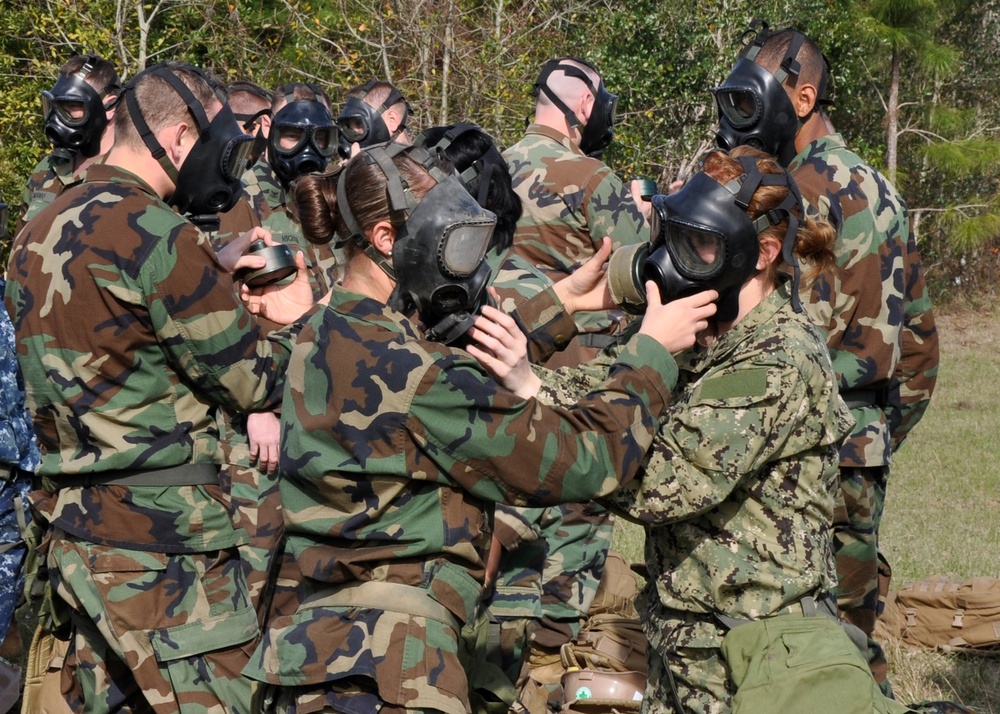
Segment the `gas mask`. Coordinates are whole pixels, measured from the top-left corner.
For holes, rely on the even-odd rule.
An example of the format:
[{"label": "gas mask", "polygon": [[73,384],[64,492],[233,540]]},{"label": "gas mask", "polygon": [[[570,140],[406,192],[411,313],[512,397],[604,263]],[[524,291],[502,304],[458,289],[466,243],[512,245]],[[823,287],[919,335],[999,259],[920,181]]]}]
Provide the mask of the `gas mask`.
[{"label": "gas mask", "polygon": [[[496,221],[495,215],[481,207],[465,189],[457,176],[435,174],[439,181],[418,203],[403,180],[385,147],[375,146],[363,151],[364,160],[377,163],[387,178],[386,188],[397,233],[393,247],[391,265],[367,243],[365,250],[396,284],[389,301],[390,306],[403,313],[417,312],[426,329],[427,339],[460,346],[467,343],[467,333],[473,324],[476,316],[489,301],[487,290],[491,272],[484,259]],[[368,242],[349,209],[342,214],[355,240]],[[338,183],[338,206],[347,207],[344,172]],[[413,147],[399,147],[409,151]]]},{"label": "gas mask", "polygon": [[[609,289],[615,302],[629,313],[640,314],[646,309],[644,282],[651,280],[657,284],[664,303],[705,290],[716,290],[720,295],[714,320],[722,323],[734,321],[739,312],[739,290],[757,271],[760,233],[788,218],[790,223],[783,242],[783,257],[788,264],[794,266],[798,280],[798,264],[792,252],[802,206],[798,190],[788,174],[761,174],[753,157],[739,157],[745,174],[723,185],[704,172],[698,173],[674,194],[654,196],[652,200],[651,241],[616,251],[612,256],[608,270]],[[779,207],[753,220],[748,215],[748,205],[760,185],[784,185],[790,188],[789,195]]]},{"label": "gas mask", "polygon": [[[596,88],[586,73],[573,65],[565,64],[564,60],[572,60],[588,67],[597,72],[593,65],[578,58],[565,57],[548,61],[535,82],[532,94],[536,97],[543,93],[562,111],[570,128],[581,127],[580,150],[589,156],[600,158],[613,139],[613,129],[615,122],[618,96],[610,94],[606,89],[602,78]],[[594,97],[594,104],[588,122],[584,126],[576,115],[547,85],[548,77],[557,70],[583,82]]]},{"label": "gas mask", "polygon": [[323,171],[337,149],[337,131],[327,107],[318,100],[291,100],[274,115],[268,139],[268,161],[282,185],[286,189],[293,180],[305,174]]},{"label": "gas mask", "polygon": [[267,137],[264,136],[263,128],[263,124],[257,128],[256,132],[252,133],[255,125],[263,117],[271,117],[271,112],[270,108],[265,108],[252,115],[246,114],[234,114],[235,118],[245,133],[253,137],[254,142],[251,151],[249,162],[252,167],[264,153],[267,147]]},{"label": "gas mask", "polygon": [[[390,132],[382,116],[384,112],[397,103],[406,101],[400,93],[393,87],[385,101],[378,108],[370,106],[361,96],[353,96],[348,98],[342,111],[336,120],[340,133],[339,152],[342,158],[349,158],[352,144],[356,143],[363,148],[392,141],[406,129],[406,123],[409,112],[408,103],[403,119],[394,132]],[[373,80],[360,87],[367,94],[376,84],[378,80]]]},{"label": "gas mask", "polygon": [[70,159],[78,155],[87,158],[95,156],[99,153],[102,136],[108,124],[107,109],[102,101],[109,92],[117,90],[117,86],[111,85],[99,94],[85,79],[92,70],[92,65],[88,62],[76,73],[70,76],[60,75],[53,89],[41,92],[46,135],[54,147],[54,152]]},{"label": "gas mask", "polygon": [[[144,71],[135,77],[122,91],[128,112],[143,142],[176,186],[166,201],[193,222],[209,227],[218,221],[212,217],[233,208],[242,190],[241,178],[248,164],[254,139],[241,131],[224,96],[217,93],[222,107],[210,122],[204,107],[182,80],[171,71],[171,67],[186,70],[201,77],[212,86],[205,74],[195,67],[159,64]],[[149,127],[138,104],[134,89],[138,82],[148,74],[153,74],[169,84],[185,103],[194,122],[193,131],[197,131],[198,137],[179,170],[173,164]]]},{"label": "gas mask", "polygon": [[[729,150],[743,143],[775,156],[783,166],[788,166],[796,154],[795,137],[806,118],[798,117],[792,102],[783,86],[786,81],[795,87],[801,68],[796,58],[806,36],[794,31],[785,57],[775,75],[756,63],[755,59],[763,46],[774,33],[768,31],[768,24],[756,19],[750,28],[753,33],[758,28],[746,57],[740,59],[722,85],[712,89],[719,112],[720,124],[716,136],[717,146]],[[825,96],[828,72],[824,70],[813,111],[831,103]]]}]

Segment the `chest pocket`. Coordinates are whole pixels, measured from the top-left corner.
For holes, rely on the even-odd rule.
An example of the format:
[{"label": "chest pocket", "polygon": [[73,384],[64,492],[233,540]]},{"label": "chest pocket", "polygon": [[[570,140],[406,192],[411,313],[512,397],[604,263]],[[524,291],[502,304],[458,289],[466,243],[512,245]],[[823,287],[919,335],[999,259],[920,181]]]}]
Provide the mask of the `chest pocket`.
[{"label": "chest pocket", "polygon": [[694,388],[693,401],[700,403],[725,403],[732,406],[748,406],[767,396],[768,390],[768,370],[764,368],[751,368],[723,374],[706,379]]}]

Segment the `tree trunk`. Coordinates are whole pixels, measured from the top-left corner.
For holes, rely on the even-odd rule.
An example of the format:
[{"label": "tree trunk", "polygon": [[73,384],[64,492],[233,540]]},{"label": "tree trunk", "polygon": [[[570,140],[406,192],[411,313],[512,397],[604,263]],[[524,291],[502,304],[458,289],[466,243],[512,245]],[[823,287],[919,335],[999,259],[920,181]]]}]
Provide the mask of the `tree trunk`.
[{"label": "tree trunk", "polygon": [[888,177],[891,183],[895,186],[898,160],[899,87],[900,83],[901,51],[897,48],[893,50],[891,80],[887,111],[888,118],[887,135],[887,146],[886,157]]}]

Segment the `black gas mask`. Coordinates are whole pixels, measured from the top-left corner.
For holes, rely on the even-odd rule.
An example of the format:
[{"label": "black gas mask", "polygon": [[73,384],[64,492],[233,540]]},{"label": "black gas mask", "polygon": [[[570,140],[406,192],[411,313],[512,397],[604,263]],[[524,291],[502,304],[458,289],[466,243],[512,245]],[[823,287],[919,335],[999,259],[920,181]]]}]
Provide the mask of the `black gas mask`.
[{"label": "black gas mask", "polygon": [[92,70],[92,66],[88,61],[77,73],[67,76],[61,75],[52,89],[41,92],[46,135],[53,145],[54,153],[61,154],[68,159],[77,156],[88,158],[99,154],[102,136],[108,124],[107,113],[108,108],[104,104],[104,97],[118,89],[117,85],[110,85],[101,94],[85,80]]},{"label": "black gas mask", "polygon": [[[174,183],[174,190],[167,202],[194,222],[209,228],[218,223],[216,215],[227,211],[235,205],[242,190],[241,178],[248,166],[254,138],[242,133],[224,96],[217,90],[216,95],[223,106],[210,122],[205,109],[185,83],[172,72],[171,68],[185,70],[197,75],[213,86],[207,76],[198,68],[187,65],[158,64],[140,73],[122,91],[127,109],[137,131],[148,149]],[[151,73],[169,84],[185,103],[194,123],[192,130],[197,132],[198,137],[179,170],[173,165],[148,125],[136,98],[134,89],[138,82]]]},{"label": "black gas mask", "polygon": [[[489,303],[487,289],[491,272],[484,259],[496,222],[495,215],[481,207],[465,189],[457,176],[431,172],[439,181],[420,201],[416,201],[385,148],[376,145],[363,151],[364,160],[377,163],[386,177],[392,215],[397,232],[393,248],[391,266],[371,247],[349,209],[343,215],[354,239],[366,243],[366,251],[397,285],[389,299],[390,307],[405,313],[416,311],[426,328],[427,339],[460,346],[467,343],[467,333],[483,306]],[[338,181],[338,206],[347,206],[344,171]],[[412,147],[398,147],[408,151]]]},{"label": "black gas mask", "polygon": [[305,174],[323,171],[337,149],[337,131],[328,109],[321,101],[301,99],[289,102],[274,115],[268,139],[268,161],[279,180],[286,189],[293,180]]},{"label": "black gas mask", "polygon": [[[257,163],[258,159],[263,155],[267,147],[267,137],[264,136],[262,118],[265,117],[271,117],[272,113],[270,108],[265,108],[251,115],[234,113],[234,117],[237,121],[245,133],[253,137],[254,140],[249,160],[251,166]],[[256,131],[253,130],[256,125]]]},{"label": "black gas mask", "polygon": [[[788,218],[789,226],[783,245],[783,258],[798,271],[798,263],[791,253],[803,205],[797,188],[788,174],[761,174],[753,157],[739,157],[745,174],[723,185],[704,172],[699,172],[674,194],[652,197],[651,242],[618,250],[612,256],[608,271],[609,288],[616,304],[637,315],[645,310],[645,281],[653,280],[657,285],[664,303],[710,289],[719,292],[715,321],[725,323],[736,319],[739,308],[739,290],[757,271],[760,233]],[[790,189],[788,197],[778,208],[753,220],[749,216],[747,207],[760,185],[787,185]]]},{"label": "black gas mask", "polygon": [[[363,148],[392,141],[406,129],[409,107],[405,99],[396,88],[392,87],[387,97],[379,107],[372,107],[360,96],[349,97],[336,121],[340,133],[339,152],[342,158],[349,158],[352,144],[356,143]],[[383,119],[382,114],[394,105],[401,102],[406,104],[403,118],[395,131],[391,132]],[[366,95],[377,84],[377,80],[373,80],[360,87]]]},{"label": "black gas mask", "polygon": [[[749,30],[753,35],[752,44],[745,57],[741,58],[721,86],[712,89],[719,112],[720,124],[716,136],[717,146],[729,150],[743,143],[775,156],[783,166],[788,166],[796,154],[794,139],[806,118],[800,119],[783,85],[787,81],[792,87],[797,83],[801,68],[796,58],[805,38],[803,34],[794,31],[785,56],[777,72],[773,74],[756,63],[756,58],[764,44],[776,33],[769,31],[767,23],[756,19]],[[825,96],[828,74],[825,67],[813,111],[831,103]]]},{"label": "black gas mask", "polygon": [[[613,139],[613,129],[616,119],[618,96],[610,94],[606,89],[602,78],[596,88],[587,73],[577,67],[566,63],[567,59],[585,65],[597,73],[596,68],[590,63],[572,56],[551,60],[545,64],[534,85],[532,94],[536,97],[543,93],[562,111],[570,128],[581,127],[580,150],[589,156],[600,158]],[[576,115],[547,85],[549,76],[556,70],[583,82],[594,97],[594,104],[588,122],[584,126]]]}]

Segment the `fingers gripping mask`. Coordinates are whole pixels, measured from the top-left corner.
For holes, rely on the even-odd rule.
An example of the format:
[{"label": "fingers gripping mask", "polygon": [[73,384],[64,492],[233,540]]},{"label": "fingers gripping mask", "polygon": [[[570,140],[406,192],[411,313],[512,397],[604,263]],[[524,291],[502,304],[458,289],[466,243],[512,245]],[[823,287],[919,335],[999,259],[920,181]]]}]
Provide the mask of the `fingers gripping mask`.
[{"label": "fingers gripping mask", "polygon": [[45,134],[57,151],[89,158],[98,155],[104,131],[108,125],[107,110],[103,103],[104,93],[99,93],[84,79],[90,72],[90,65],[86,63],[79,73],[69,76],[61,75],[52,90],[42,92],[42,109],[45,122]]},{"label": "fingers gripping mask", "polygon": [[288,103],[274,115],[268,139],[268,162],[285,188],[296,178],[305,174],[323,171],[337,149],[337,131],[327,107],[319,101],[309,100],[296,100]]},{"label": "fingers gripping mask", "polygon": [[452,176],[439,183],[426,194],[399,229],[393,249],[393,262],[397,283],[391,302],[395,308],[405,312],[415,308],[426,328],[427,338],[448,344],[462,343],[476,316],[488,301],[487,287],[491,272],[484,259],[496,222],[495,215],[481,207],[462,185],[458,177]]},{"label": "fingers gripping mask", "polygon": [[[236,204],[242,190],[241,177],[248,167],[254,139],[242,132],[223,95],[217,94],[222,106],[211,121],[207,117],[206,109],[187,86],[166,64],[153,66],[136,76],[122,91],[129,114],[141,139],[174,184],[174,189],[167,202],[195,221],[228,211]],[[147,123],[136,97],[135,86],[151,73],[166,82],[183,100],[192,119],[191,130],[197,134],[197,139],[179,169],[174,166]],[[176,69],[182,69],[209,82],[203,72],[195,67],[171,65]]]}]

